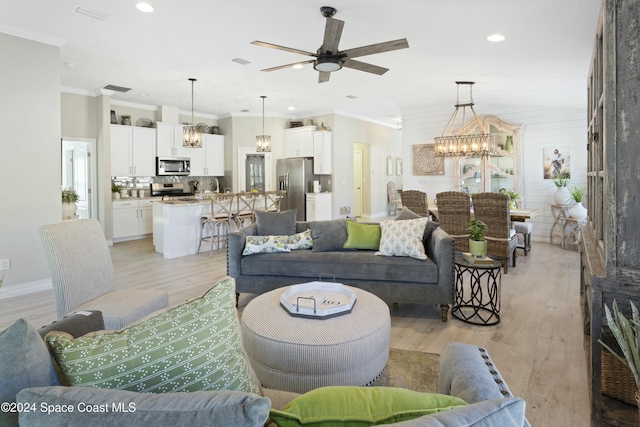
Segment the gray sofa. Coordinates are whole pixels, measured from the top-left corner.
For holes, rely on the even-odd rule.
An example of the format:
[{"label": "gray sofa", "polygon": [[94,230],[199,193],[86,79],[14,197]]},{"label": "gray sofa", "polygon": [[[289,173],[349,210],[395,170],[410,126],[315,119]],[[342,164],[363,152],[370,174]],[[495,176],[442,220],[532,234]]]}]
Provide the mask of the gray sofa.
[{"label": "gray sofa", "polygon": [[[209,391],[157,394],[107,389],[60,386],[50,357],[40,336],[51,330],[60,330],[76,336],[104,327],[101,312],[85,313],[75,314],[36,331],[28,323],[21,321],[0,334],[0,354],[6,362],[0,372],[3,376],[2,401],[9,402],[0,414],[0,426],[83,426],[89,425],[111,426],[134,425],[138,427],[178,425],[203,426],[217,425],[234,426],[263,426],[271,408],[283,410],[287,403],[298,396],[294,393],[264,389],[264,396],[239,392]],[[486,427],[491,426],[513,427],[530,426],[524,417],[525,401],[514,397],[484,348],[462,343],[450,343],[440,358],[440,393],[462,398],[468,405],[392,425],[399,427],[460,426]],[[8,367],[12,355],[17,359]]]},{"label": "gray sofa", "polygon": [[338,239],[320,251],[316,250],[317,230],[321,224],[325,230],[339,230],[340,223],[344,229],[344,220],[337,220],[295,223],[295,232],[299,233],[310,228],[313,232],[314,248],[281,253],[265,253],[243,257],[246,237],[258,235],[259,223],[228,234],[227,274],[236,279],[236,292],[260,294],[283,286],[321,279],[335,281],[371,292],[389,304],[402,303],[432,304],[441,306],[443,322],[447,320],[449,304],[453,304],[454,288],[454,240],[434,223],[429,223],[425,232],[423,242],[427,259],[421,260],[403,256],[377,256],[374,250],[342,250],[346,235],[340,236],[340,230],[322,238]]}]

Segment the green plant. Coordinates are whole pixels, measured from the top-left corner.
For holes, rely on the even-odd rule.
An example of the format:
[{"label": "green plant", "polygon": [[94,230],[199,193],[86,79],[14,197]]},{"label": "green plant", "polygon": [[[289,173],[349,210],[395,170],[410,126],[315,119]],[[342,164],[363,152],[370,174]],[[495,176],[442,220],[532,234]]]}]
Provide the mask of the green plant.
[{"label": "green plant", "polygon": [[469,232],[471,239],[477,241],[484,241],[484,231],[488,230],[488,226],[483,221],[476,219],[471,219],[467,224],[467,229]]},{"label": "green plant", "polygon": [[124,119],[131,119],[131,116],[129,115],[121,115],[121,118]]},{"label": "green plant", "polygon": [[570,178],[568,174],[563,173],[559,173],[553,180],[554,185],[559,188],[562,187],[567,187],[569,183]]},{"label": "green plant", "polygon": [[79,197],[75,189],[71,188],[65,188],[63,189],[62,190],[62,202],[65,203],[74,203],[78,201]]},{"label": "green plant", "polygon": [[520,194],[512,190],[504,190],[503,193],[506,194],[510,197],[512,203],[517,201],[520,200]]},{"label": "green plant", "polygon": [[112,183],[112,193],[118,193],[122,190],[122,186],[118,185],[119,184]]},{"label": "green plant", "polygon": [[577,203],[581,203],[584,193],[585,189],[582,187],[578,186],[574,186],[570,193],[572,197]]},{"label": "green plant", "polygon": [[605,312],[608,326],[613,334],[624,356],[621,356],[609,346],[601,340],[598,340],[608,351],[629,367],[634,376],[636,386],[640,391],[640,358],[639,351],[640,329],[640,318],[637,307],[630,301],[632,313],[632,318],[628,319],[620,312],[617,306],[617,302],[614,299],[613,306],[613,315],[607,305],[605,305]]}]

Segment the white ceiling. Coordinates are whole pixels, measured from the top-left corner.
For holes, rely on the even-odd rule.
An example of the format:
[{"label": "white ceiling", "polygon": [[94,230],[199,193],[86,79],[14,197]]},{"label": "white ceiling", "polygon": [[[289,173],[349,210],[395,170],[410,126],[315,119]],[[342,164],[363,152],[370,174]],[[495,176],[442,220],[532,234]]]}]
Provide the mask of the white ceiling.
[{"label": "white ceiling", "polygon": [[[326,3],[308,0],[149,0],[156,10],[148,15],[135,8],[136,0],[0,0],[0,32],[61,46],[61,86],[66,90],[95,94],[107,83],[133,88],[125,94],[115,93],[113,99],[139,104],[172,106],[191,111],[191,87],[188,78],[195,77],[195,112],[221,117],[248,109],[250,115],[261,114],[261,95],[266,95],[266,114],[300,118],[333,111],[386,123],[397,123],[404,107],[450,102],[452,110],[456,99],[455,80],[475,80],[474,97],[481,114],[481,102],[585,107],[586,101],[586,81],[601,0],[333,0]],[[339,46],[341,50],[407,37],[410,48],[357,59],[391,69],[383,77],[346,68],[332,74],[329,83],[317,84],[318,73],[309,64],[300,70],[288,69],[266,73],[259,70],[311,58],[249,44],[258,40],[314,52],[322,43],[325,21],[318,9],[326,4],[339,10],[334,18],[346,21]],[[72,12],[77,5],[103,12],[109,17],[101,21]],[[485,37],[495,33],[506,35],[505,42],[491,43]],[[248,66],[231,62],[235,58],[248,60]]]}]

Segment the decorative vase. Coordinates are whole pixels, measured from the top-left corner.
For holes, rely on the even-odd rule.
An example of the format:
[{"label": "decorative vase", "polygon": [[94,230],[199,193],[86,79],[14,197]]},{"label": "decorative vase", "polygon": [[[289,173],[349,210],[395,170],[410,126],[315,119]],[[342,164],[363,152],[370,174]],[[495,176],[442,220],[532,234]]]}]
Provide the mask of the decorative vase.
[{"label": "decorative vase", "polygon": [[563,205],[570,204],[573,200],[572,196],[567,187],[557,187],[557,191],[554,194],[554,200],[556,204]]},{"label": "decorative vase", "polygon": [[131,120],[128,118],[122,118],[122,125],[129,125],[130,127],[131,123]]},{"label": "decorative vase", "polygon": [[478,257],[482,257],[486,256],[487,252],[487,244],[486,240],[480,241],[469,239],[469,250],[472,255]]},{"label": "decorative vase", "polygon": [[512,201],[514,200],[510,201],[510,209],[513,210],[517,209],[517,201]]},{"label": "decorative vase", "polygon": [[588,213],[587,209],[583,206],[581,202],[578,202],[568,210],[569,216],[578,220],[583,220],[587,218],[587,213]]},{"label": "decorative vase", "polygon": [[508,153],[513,153],[513,138],[511,135],[507,135],[506,138],[505,147],[505,151],[510,152]]},{"label": "decorative vase", "polygon": [[68,203],[63,201],[62,206],[62,218],[63,220],[74,219],[76,214],[77,206],[78,205],[74,202]]},{"label": "decorative vase", "polygon": [[115,199],[120,199],[121,197],[119,192],[114,192],[112,193],[114,198]]}]

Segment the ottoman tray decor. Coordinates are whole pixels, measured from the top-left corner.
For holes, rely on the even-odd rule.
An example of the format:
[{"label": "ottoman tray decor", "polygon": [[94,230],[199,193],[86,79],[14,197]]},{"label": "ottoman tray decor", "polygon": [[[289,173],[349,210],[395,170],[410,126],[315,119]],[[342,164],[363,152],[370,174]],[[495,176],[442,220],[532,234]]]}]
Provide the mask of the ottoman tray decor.
[{"label": "ottoman tray decor", "polygon": [[280,305],[292,316],[322,319],[326,319],[337,316],[350,313],[356,301],[356,292],[340,283],[328,282],[315,281],[292,286],[280,296]]}]

